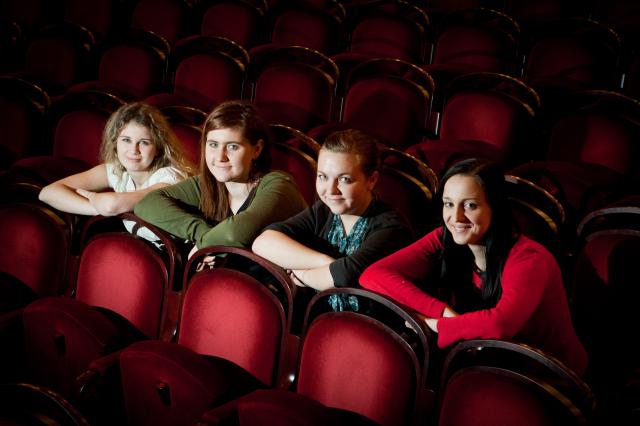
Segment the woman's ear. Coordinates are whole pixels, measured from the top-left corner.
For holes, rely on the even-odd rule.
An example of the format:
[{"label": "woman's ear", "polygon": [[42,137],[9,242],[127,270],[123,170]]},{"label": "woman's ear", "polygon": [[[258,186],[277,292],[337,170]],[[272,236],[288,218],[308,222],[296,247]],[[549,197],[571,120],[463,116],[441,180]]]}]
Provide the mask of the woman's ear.
[{"label": "woman's ear", "polygon": [[368,184],[369,190],[371,190],[372,191],[375,187],[379,178],[379,173],[376,169],[368,178]]},{"label": "woman's ear", "polygon": [[260,138],[254,146],[253,160],[257,160],[261,153],[264,148],[264,140]]}]

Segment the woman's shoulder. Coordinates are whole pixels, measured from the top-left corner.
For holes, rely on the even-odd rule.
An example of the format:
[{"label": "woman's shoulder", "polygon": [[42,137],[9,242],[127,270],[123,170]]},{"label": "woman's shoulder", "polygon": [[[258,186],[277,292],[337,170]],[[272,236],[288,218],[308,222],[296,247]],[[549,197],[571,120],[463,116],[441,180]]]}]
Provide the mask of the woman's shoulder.
[{"label": "woman's shoulder", "polygon": [[540,243],[524,235],[520,235],[517,239],[509,253],[507,263],[515,263],[532,262],[539,267],[543,265],[557,266],[557,263],[552,253]]},{"label": "woman's shoulder", "polygon": [[176,183],[185,179],[186,175],[178,169],[174,167],[170,166],[166,166],[158,169],[154,171],[147,181],[149,186],[159,183],[169,183],[171,184]]},{"label": "woman's shoulder", "polygon": [[510,253],[538,253],[542,255],[547,255],[551,256],[549,250],[540,243],[534,240],[523,234],[520,234],[517,238],[512,248]]},{"label": "woman's shoulder", "polygon": [[287,173],[279,170],[274,170],[276,171],[271,171],[266,174],[262,177],[260,181],[260,185],[267,185],[274,182],[281,182],[294,183],[295,181],[293,177]]},{"label": "woman's shoulder", "polygon": [[405,219],[399,211],[390,205],[383,201],[379,200],[374,200],[370,206],[365,213],[365,215],[376,219],[377,220],[391,221],[395,223],[401,223],[406,226],[408,226]]}]

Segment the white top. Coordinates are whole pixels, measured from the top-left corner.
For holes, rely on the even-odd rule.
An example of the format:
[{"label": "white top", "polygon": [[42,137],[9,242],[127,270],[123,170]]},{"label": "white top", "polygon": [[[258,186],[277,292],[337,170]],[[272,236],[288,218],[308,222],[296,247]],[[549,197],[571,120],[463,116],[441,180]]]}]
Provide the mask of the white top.
[{"label": "white top", "polygon": [[[134,181],[127,171],[124,171],[121,176],[116,175],[114,171],[115,168],[113,164],[106,164],[106,168],[109,187],[116,192],[129,192],[137,190],[144,189],[159,183],[174,184],[184,179],[183,173],[172,167],[164,167],[157,170],[138,188],[135,185]],[[155,234],[145,227],[138,228],[137,235],[149,241],[153,242],[158,240]],[[135,223],[131,221],[125,220],[123,222],[126,229],[131,233]]]}]

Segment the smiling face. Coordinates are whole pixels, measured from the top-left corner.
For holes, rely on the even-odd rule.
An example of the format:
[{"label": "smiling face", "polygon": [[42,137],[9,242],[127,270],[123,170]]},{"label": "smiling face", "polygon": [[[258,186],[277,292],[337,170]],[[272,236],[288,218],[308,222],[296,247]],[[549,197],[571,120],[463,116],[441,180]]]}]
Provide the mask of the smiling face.
[{"label": "smiling face", "polygon": [[245,137],[241,129],[227,128],[222,128],[209,131],[206,139],[205,156],[207,167],[218,182],[233,182],[246,183],[249,179],[250,174],[253,161],[258,158],[263,146],[262,139],[256,145],[252,145]]},{"label": "smiling face", "polygon": [[457,174],[448,179],[444,186],[443,193],[443,222],[451,234],[456,244],[463,245],[476,245],[483,244],[485,235],[491,224],[492,216],[492,210],[488,202],[485,190],[475,178],[467,175]]},{"label": "smiling face", "polygon": [[334,214],[362,215],[373,198],[372,191],[379,175],[375,171],[371,176],[367,176],[362,170],[358,157],[354,154],[332,152],[322,148],[319,152],[316,185],[316,189],[320,198],[331,210]]},{"label": "smiling face", "polygon": [[116,144],[116,148],[118,159],[124,168],[130,173],[149,171],[157,154],[157,148],[152,139],[148,128],[132,121],[124,126],[117,138]]}]

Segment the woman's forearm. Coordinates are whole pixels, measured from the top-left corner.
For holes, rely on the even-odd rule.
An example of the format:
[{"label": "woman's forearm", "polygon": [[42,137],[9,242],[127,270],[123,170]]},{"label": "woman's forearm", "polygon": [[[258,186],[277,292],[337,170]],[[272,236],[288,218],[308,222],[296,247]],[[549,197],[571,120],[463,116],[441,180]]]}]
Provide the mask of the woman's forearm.
[{"label": "woman's forearm", "polygon": [[75,189],[67,186],[59,182],[57,182],[44,187],[39,194],[39,199],[58,210],[74,214],[89,215],[97,215],[98,213],[95,207],[91,204],[90,200],[78,194]]},{"label": "woman's forearm", "polygon": [[334,281],[330,271],[329,265],[328,265],[317,268],[301,270],[293,270],[295,275],[303,284],[316,290],[320,291],[335,287]]},{"label": "woman's forearm", "polygon": [[300,243],[280,232],[272,230],[266,230],[253,241],[252,249],[255,253],[286,269],[299,270],[305,270],[326,267],[335,260],[329,256],[314,250]]}]

